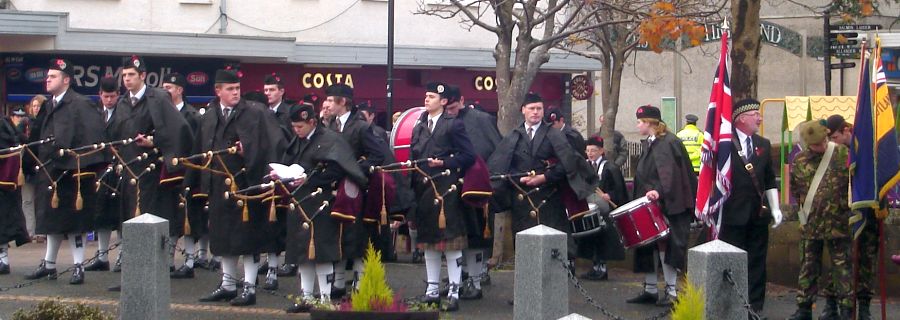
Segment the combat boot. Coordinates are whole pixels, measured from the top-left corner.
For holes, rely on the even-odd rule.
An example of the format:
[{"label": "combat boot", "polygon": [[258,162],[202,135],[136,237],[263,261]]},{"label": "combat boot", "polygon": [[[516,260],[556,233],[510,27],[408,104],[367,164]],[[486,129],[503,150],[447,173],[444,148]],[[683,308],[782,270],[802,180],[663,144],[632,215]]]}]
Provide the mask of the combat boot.
[{"label": "combat boot", "polygon": [[[857,303],[858,314],[856,320],[870,320],[872,319],[869,307],[870,307],[870,299],[860,298]],[[851,314],[852,316],[852,311]]]},{"label": "combat boot", "polygon": [[806,307],[800,306],[797,310],[791,317],[787,318],[787,320],[812,320],[812,312],[810,307]]},{"label": "combat boot", "polygon": [[825,307],[819,317],[819,320],[837,320],[838,313],[838,309],[837,300],[833,297],[827,297],[826,303]]}]

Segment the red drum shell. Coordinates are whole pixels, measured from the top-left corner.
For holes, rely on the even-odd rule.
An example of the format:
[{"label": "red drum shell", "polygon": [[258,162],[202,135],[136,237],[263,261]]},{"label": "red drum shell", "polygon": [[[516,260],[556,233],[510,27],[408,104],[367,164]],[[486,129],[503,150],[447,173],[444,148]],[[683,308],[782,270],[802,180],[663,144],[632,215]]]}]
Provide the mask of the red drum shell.
[{"label": "red drum shell", "polygon": [[390,139],[390,146],[394,153],[397,162],[402,162],[409,160],[410,149],[412,141],[413,130],[421,114],[425,111],[425,107],[413,107],[403,112],[400,116],[394,128],[391,132]]},{"label": "red drum shell", "polygon": [[618,208],[610,213],[610,216],[613,220],[621,236],[623,245],[627,249],[638,246],[642,246],[650,244],[657,240],[667,237],[669,233],[669,227],[661,210],[655,201],[651,201],[645,197],[643,197],[632,201]]}]

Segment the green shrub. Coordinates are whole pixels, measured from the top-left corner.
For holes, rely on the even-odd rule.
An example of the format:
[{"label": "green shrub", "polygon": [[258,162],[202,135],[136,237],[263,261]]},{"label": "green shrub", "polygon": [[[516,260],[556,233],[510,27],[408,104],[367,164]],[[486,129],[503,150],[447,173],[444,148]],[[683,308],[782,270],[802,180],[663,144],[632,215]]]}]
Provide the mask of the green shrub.
[{"label": "green shrub", "polygon": [[692,284],[689,273],[688,275],[686,275],[682,291],[674,305],[674,309],[672,315],[672,320],[703,320],[705,312],[705,294],[702,289]]},{"label": "green shrub", "polygon": [[12,317],[13,320],[45,320],[49,319],[58,320],[112,320],[115,318],[110,314],[103,311],[96,307],[87,306],[81,303],[71,304],[62,302],[57,298],[45,300],[40,302],[28,310],[20,309],[15,312]]},{"label": "green shrub", "polygon": [[394,300],[393,293],[386,280],[385,273],[385,268],[381,261],[381,253],[375,250],[371,242],[370,242],[366,251],[366,255],[364,261],[364,269],[362,277],[359,281],[359,289],[351,295],[351,299],[352,311],[382,311],[389,308],[394,305]]}]

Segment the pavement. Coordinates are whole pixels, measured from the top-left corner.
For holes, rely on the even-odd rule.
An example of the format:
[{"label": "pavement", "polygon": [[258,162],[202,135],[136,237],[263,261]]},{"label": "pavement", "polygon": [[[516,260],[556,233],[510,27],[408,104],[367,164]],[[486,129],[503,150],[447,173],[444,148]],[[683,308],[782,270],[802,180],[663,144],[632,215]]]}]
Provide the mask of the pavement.
[{"label": "pavement", "polygon": [[[172,319],[309,319],[308,314],[287,314],[282,310],[290,304],[285,298],[262,292],[257,293],[258,305],[250,307],[232,307],[225,303],[201,303],[196,300],[216,288],[221,278],[220,274],[197,268],[194,279],[172,280],[171,288],[172,302]],[[9,319],[16,310],[30,307],[40,301],[56,297],[67,303],[82,303],[100,308],[115,314],[117,309],[119,293],[106,291],[107,287],[118,284],[121,274],[110,272],[87,272],[85,285],[68,285],[69,274],[60,276],[58,280],[43,280],[26,287],[0,292],[0,319]],[[612,313],[627,319],[643,319],[662,312],[664,308],[654,306],[626,304],[624,300],[637,294],[641,289],[642,277],[627,270],[612,268],[608,281],[581,283],[597,303]],[[509,302],[513,299],[514,270],[502,269],[490,272],[491,284],[484,287],[484,299],[474,301],[462,301],[460,312],[442,314],[442,319],[464,319],[468,320],[487,319],[512,319],[513,307]],[[397,295],[409,297],[421,294],[425,287],[425,271],[423,265],[404,263],[386,263],[388,281]],[[44,243],[33,243],[10,249],[11,274],[0,276],[0,288],[27,282],[22,278],[35,267],[43,257],[45,248]],[[764,315],[771,319],[782,319],[787,317],[795,310],[794,289],[769,284]],[[575,287],[569,286],[569,311],[594,319],[607,319],[598,309],[586,302]],[[281,288],[279,294],[295,294],[300,291],[297,277],[279,278]],[[58,260],[58,269],[62,270],[71,266],[68,242],[64,242]],[[888,314],[900,314],[900,304],[889,300]],[[88,258],[96,252],[96,241],[88,244]],[[409,255],[400,254],[400,262],[409,262]],[[587,267],[579,264],[578,273],[584,272]],[[873,313],[877,312],[877,303],[873,301]]]}]

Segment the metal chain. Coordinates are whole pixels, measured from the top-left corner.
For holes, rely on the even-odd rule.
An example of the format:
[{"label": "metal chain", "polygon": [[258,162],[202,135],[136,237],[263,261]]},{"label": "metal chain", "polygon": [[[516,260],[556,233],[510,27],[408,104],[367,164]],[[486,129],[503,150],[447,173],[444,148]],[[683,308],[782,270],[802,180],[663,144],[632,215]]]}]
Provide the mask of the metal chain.
[{"label": "metal chain", "polygon": [[[558,251],[556,251],[552,254],[552,258],[560,262],[560,266],[565,270],[570,281],[575,288],[578,289],[579,294],[592,306],[599,310],[603,315],[611,319],[618,320],[625,320],[626,318],[615,314],[608,310],[597,302],[594,298],[590,296],[585,288],[581,284],[575,274],[573,269],[569,267],[569,261],[562,259]],[[673,310],[667,307],[664,311],[649,317],[643,319],[645,320],[652,320],[663,319]]]},{"label": "metal chain", "polygon": [[[32,286],[40,282],[46,281],[51,279],[48,277],[42,277],[37,279],[24,282],[9,286],[0,286],[0,292],[4,292],[16,289],[24,288]],[[121,245],[121,240],[112,245],[106,250],[98,250],[96,254],[92,257],[86,260],[81,263],[81,267],[88,265],[92,263],[99,258],[101,254],[106,254]],[[57,277],[58,277],[71,272],[75,270],[78,266],[74,265],[62,271],[57,273]]]},{"label": "metal chain", "polygon": [[748,300],[743,293],[738,291],[736,283],[733,278],[733,271],[730,269],[725,269],[723,272],[723,277],[726,282],[731,285],[731,287],[741,300],[743,308],[747,310],[749,314],[750,320],[759,320],[763,318],[754,311],[751,305]]}]

